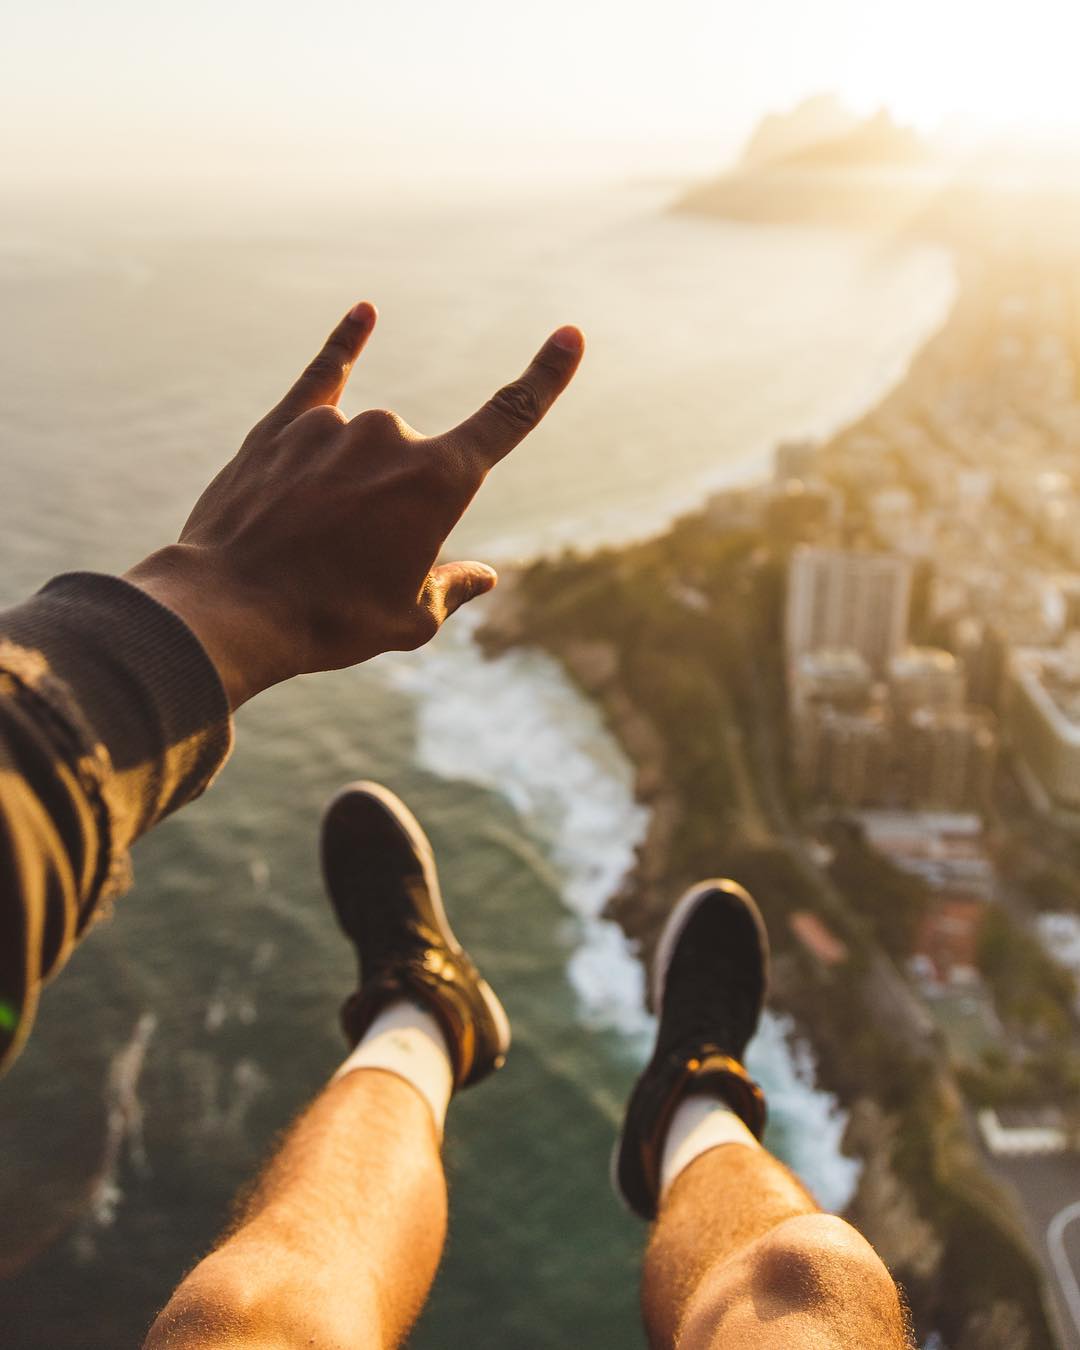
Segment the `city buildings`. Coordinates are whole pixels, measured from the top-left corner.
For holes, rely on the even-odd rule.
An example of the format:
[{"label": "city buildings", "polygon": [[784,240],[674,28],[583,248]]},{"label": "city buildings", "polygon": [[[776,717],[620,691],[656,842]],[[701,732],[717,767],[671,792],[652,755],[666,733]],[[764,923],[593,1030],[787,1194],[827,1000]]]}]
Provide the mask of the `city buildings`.
[{"label": "city buildings", "polygon": [[956,710],[962,707],[965,695],[965,680],[964,673],[955,656],[944,649],[910,646],[894,655],[888,665],[888,681],[892,703],[897,716],[907,719],[918,709]]},{"label": "city buildings", "polygon": [[962,897],[945,897],[923,917],[908,968],[925,985],[950,986],[970,986],[978,983],[978,939],[985,908],[979,900]]},{"label": "city buildings", "polygon": [[865,660],[874,676],[884,673],[890,659],[906,645],[913,572],[911,560],[897,555],[846,550],[804,545],[793,551],[790,565],[785,630],[789,667],[805,653],[823,649],[855,651]]},{"label": "city buildings", "polygon": [[1074,636],[1059,648],[1018,648],[1010,654],[1006,722],[1010,745],[1021,764],[1026,785],[1041,802],[1080,810],[1080,643]]},{"label": "city buildings", "polygon": [[993,864],[984,847],[982,820],[978,815],[968,812],[893,811],[860,811],[855,818],[863,830],[868,843],[878,852],[885,855],[898,867],[920,877],[934,892],[985,901],[992,898],[995,879]]},{"label": "city buildings", "polygon": [[807,794],[839,806],[852,808],[886,801],[889,792],[892,749],[891,727],[886,708],[879,705],[860,711],[849,711],[822,704],[810,713],[797,740],[800,785]]},{"label": "city buildings", "polygon": [[988,713],[965,706],[966,670],[953,654],[943,649],[907,645],[913,571],[909,560],[896,554],[801,546],[792,552],[785,623],[795,764],[801,790],[812,798],[843,807],[884,806],[958,812],[982,805],[988,798],[996,748],[993,720]]},{"label": "city buildings", "polygon": [[762,524],[768,538],[782,545],[798,542],[812,542],[835,530],[842,516],[842,505],[839,492],[831,485],[820,481],[791,478],[765,486],[762,490]]},{"label": "city buildings", "polygon": [[851,711],[861,709],[870,699],[873,681],[869,665],[859,652],[849,649],[822,649],[804,652],[795,662],[791,684],[793,709],[797,717],[820,705],[826,704]]},{"label": "city buildings", "polygon": [[990,797],[997,747],[997,738],[989,714],[978,710],[955,707],[921,706],[912,711],[906,725],[907,800],[924,810],[954,812],[988,804]]}]

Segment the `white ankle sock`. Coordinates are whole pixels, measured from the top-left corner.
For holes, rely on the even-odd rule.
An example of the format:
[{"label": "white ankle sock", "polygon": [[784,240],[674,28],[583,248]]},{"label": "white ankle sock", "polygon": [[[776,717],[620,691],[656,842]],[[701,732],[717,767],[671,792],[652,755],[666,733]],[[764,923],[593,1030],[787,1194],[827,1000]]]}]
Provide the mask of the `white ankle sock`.
[{"label": "white ankle sock", "polygon": [[683,1099],[674,1112],[667,1131],[661,1163],[660,1192],[662,1197],[680,1173],[701,1154],[719,1145],[733,1143],[759,1148],[760,1144],[752,1132],[727,1104],[715,1096],[691,1095]]},{"label": "white ankle sock", "polygon": [[453,1066],[442,1029],[434,1016],[411,1000],[395,1000],[382,1010],[334,1076],[334,1080],[358,1069],[381,1069],[395,1074],[413,1086],[429,1102],[438,1134],[442,1134],[447,1109],[453,1088]]}]

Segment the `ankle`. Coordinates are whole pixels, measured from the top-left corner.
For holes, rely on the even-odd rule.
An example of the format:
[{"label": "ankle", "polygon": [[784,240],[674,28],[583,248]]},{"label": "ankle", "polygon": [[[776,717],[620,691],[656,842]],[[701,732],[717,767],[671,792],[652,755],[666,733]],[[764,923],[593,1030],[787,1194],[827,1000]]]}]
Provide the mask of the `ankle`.
[{"label": "ankle", "polygon": [[728,1144],[757,1148],[762,1147],[753,1132],[726,1102],[716,1096],[695,1094],[683,1098],[676,1108],[667,1129],[661,1158],[659,1193],[661,1201],[679,1175],[695,1160],[710,1149]]},{"label": "ankle", "polygon": [[376,1016],[353,1050],[334,1075],[334,1080],[356,1071],[376,1069],[395,1074],[411,1085],[426,1101],[431,1110],[437,1133],[442,1136],[446,1113],[454,1085],[454,1068],[446,1039],[437,1019],[418,1003],[402,998],[388,1003]]}]

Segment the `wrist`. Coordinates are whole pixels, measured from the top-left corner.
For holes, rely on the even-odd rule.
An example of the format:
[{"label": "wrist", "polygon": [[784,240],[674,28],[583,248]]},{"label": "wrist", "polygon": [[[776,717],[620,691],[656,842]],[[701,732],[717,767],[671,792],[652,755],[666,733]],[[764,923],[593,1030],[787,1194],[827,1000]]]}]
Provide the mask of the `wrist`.
[{"label": "wrist", "polygon": [[174,612],[196,636],[217,671],[233,711],[277,679],[265,677],[261,670],[266,646],[254,629],[249,610],[238,604],[229,587],[196,547],[175,543],[153,553],[124,574],[123,578]]}]

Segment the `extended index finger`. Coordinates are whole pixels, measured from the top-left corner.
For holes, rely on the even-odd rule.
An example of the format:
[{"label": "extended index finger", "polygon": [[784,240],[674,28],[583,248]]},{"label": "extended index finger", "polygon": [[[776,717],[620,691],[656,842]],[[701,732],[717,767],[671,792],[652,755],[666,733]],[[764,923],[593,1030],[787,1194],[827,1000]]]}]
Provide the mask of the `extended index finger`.
[{"label": "extended index finger", "polygon": [[285,425],[312,408],[322,405],[336,406],[345,386],[353,365],[365,345],[377,320],[377,310],[367,301],[356,304],[333,330],[318,353],[307,366],[289,391],[264,419],[264,423],[274,429]]},{"label": "extended index finger", "polygon": [[553,333],[518,379],[502,387],[478,410],[444,437],[456,445],[475,449],[487,469],[503,458],[534,429],[569,383],[577,369],[584,350],[584,337],[576,327],[566,325]]}]

